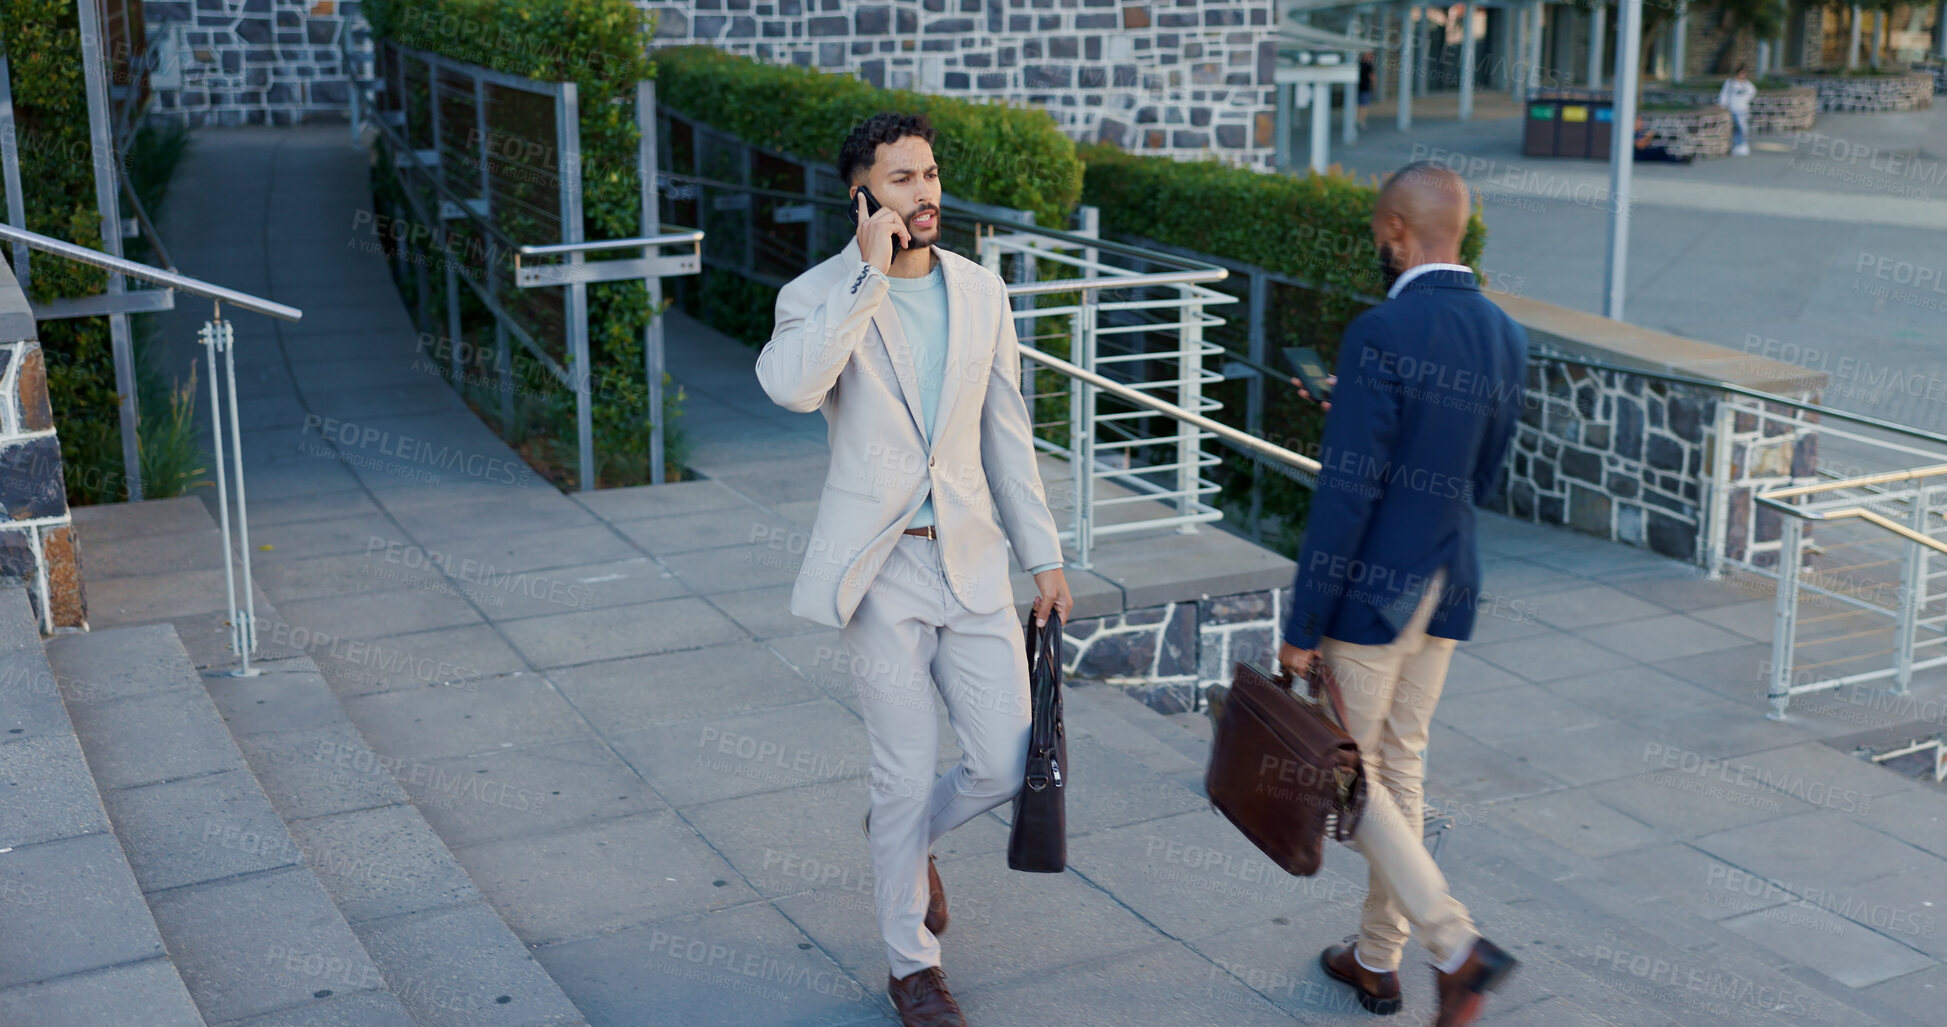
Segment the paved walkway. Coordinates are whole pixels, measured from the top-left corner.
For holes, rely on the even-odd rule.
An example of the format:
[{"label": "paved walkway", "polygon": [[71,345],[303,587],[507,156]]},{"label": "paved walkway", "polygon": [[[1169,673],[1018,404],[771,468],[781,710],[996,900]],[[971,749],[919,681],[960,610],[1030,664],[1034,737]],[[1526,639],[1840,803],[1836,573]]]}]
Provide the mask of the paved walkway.
[{"label": "paved walkway", "polygon": [[[366,160],[337,128],[203,131],[171,197],[167,232],[183,271],[305,307],[295,328],[239,319],[257,580],[269,605],[265,655],[305,653],[483,894],[593,1024],[888,1023],[863,838],[865,738],[832,633],[788,616],[783,598],[798,559],[770,541],[807,522],[826,456],[820,422],[764,403],[745,348],[676,315],[669,364],[693,397],[685,417],[707,480],[570,497],[499,472],[519,459],[413,360],[413,332],[376,256],[360,251]],[[1834,700],[1778,725],[1761,719],[1759,669],[1768,655],[1769,597],[1639,552],[1559,531],[1483,517],[1486,582],[1503,601],[1456,658],[1431,745],[1429,797],[1457,821],[1438,857],[1481,924],[1527,963],[1484,1022],[1499,1024],[1931,1023],[1947,988],[1947,794],[1823,742],[1880,723],[1941,718],[1943,682],[1930,677],[1911,708]],[[955,916],[944,942],[950,977],[976,1024],[1185,1024],[1368,1023],[1315,968],[1315,952],[1354,928],[1365,879],[1357,856],[1335,847],[1321,877],[1287,879],[1214,815],[1196,790],[1203,750],[1195,734],[1110,689],[1072,691],[1071,874],[1039,877],[1004,869],[1005,819],[986,815],[946,840],[939,853]],[[83,531],[97,624],[174,622],[199,665],[224,665],[210,524],[192,499],[145,508],[143,534]],[[1426,1017],[1430,989],[1415,949],[1406,980],[1410,1020]],[[324,417],[358,427],[321,441]]]}]

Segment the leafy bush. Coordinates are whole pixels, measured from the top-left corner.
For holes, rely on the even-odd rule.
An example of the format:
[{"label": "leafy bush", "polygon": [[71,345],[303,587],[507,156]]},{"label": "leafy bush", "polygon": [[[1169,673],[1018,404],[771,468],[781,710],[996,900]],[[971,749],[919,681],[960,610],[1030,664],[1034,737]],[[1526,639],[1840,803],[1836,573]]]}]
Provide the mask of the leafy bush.
[{"label": "leafy bush", "polygon": [[[1346,324],[1368,305],[1364,298],[1383,292],[1369,225],[1379,185],[1336,172],[1309,176],[1269,175],[1212,161],[1184,162],[1166,158],[1133,156],[1103,143],[1080,148],[1087,167],[1083,201],[1099,208],[1105,235],[1136,237],[1218,256],[1312,283],[1309,287],[1273,287],[1265,309],[1267,349],[1274,363],[1282,346],[1304,345],[1316,348],[1329,364],[1336,363],[1338,340]],[[1264,438],[1302,453],[1319,439],[1324,418],[1320,410],[1274,380],[1266,391]],[[1277,547],[1294,555],[1311,491],[1275,469],[1264,474],[1263,508],[1282,518],[1284,529]],[[1226,451],[1223,499],[1233,502],[1246,498],[1259,474],[1257,462]],[[1486,229],[1476,211],[1461,246],[1461,261],[1477,267]],[[1240,380],[1205,389],[1233,412],[1244,409],[1244,384]],[[1247,308],[1241,304],[1213,307],[1211,312],[1235,322],[1247,319]],[[1240,288],[1242,282],[1223,282],[1218,287]]]},{"label": "leafy bush", "polygon": [[[638,143],[633,104],[636,83],[656,74],[645,53],[654,19],[626,0],[368,0],[363,10],[379,38],[539,81],[572,81],[578,85],[585,239],[624,238],[640,234],[640,183],[633,171]],[[644,331],[654,316],[643,282],[627,281],[588,285],[591,377],[602,383],[592,398],[598,485],[622,485],[648,482],[648,388],[644,378]],[[521,388],[541,398],[525,404],[508,430],[520,443],[527,434],[547,437],[519,447],[559,484],[575,483],[575,394],[530,365],[522,373]],[[497,387],[490,383],[462,388],[485,419],[497,419]],[[491,325],[468,288],[461,287],[463,323]],[[517,213],[497,227],[510,236],[526,242],[537,238]],[[444,310],[443,276],[429,276],[428,310]],[[383,169],[375,186],[381,210],[399,187]],[[665,419],[678,416],[682,394],[669,392],[665,374]],[[417,310],[414,276],[408,275],[400,287]],[[677,461],[666,419],[665,463]],[[491,327],[485,327],[475,345],[490,349]]]}]

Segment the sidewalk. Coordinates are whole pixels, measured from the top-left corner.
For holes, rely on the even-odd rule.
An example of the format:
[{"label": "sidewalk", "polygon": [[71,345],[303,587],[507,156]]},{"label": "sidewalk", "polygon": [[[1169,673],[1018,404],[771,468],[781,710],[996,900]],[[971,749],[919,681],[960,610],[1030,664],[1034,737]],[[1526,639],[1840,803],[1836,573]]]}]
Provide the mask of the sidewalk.
[{"label": "sidewalk", "polygon": [[[891,1023],[863,838],[865,739],[834,632],[791,618],[784,601],[798,559],[760,541],[808,524],[825,456],[822,421],[769,406],[756,385],[751,350],[673,314],[668,364],[693,398],[685,418],[705,480],[573,496],[327,439],[306,418],[338,418],[461,456],[460,467],[521,464],[435,377],[412,369],[413,332],[377,258],[348,245],[365,186],[365,160],[338,127],[203,132],[170,197],[170,247],[185,272],[303,306],[297,328],[239,319],[257,581],[268,603],[265,656],[308,654],[376,753],[427,772],[395,775],[484,896],[592,1024]],[[1490,1024],[1929,1023],[1947,986],[1947,794],[1827,746],[1822,740],[1915,715],[1836,701],[1781,725],[1763,720],[1759,666],[1769,655],[1770,598],[1624,547],[1484,515],[1485,582],[1505,600],[1457,655],[1430,747],[1429,799],[1455,819],[1438,859],[1481,925],[1526,965],[1491,1007]],[[1005,870],[1005,808],[965,826],[937,851],[954,913],[944,955],[955,992],[978,1025],[1369,1023],[1316,968],[1316,951],[1355,929],[1365,875],[1358,856],[1335,846],[1320,877],[1294,880],[1271,868],[1201,798],[1202,742],[1190,731],[1113,690],[1078,682],[1069,695],[1071,873],[1041,877]],[[201,666],[228,665],[213,618],[222,598],[210,521],[187,499],[140,508],[145,534],[113,527],[127,509],[80,516],[96,627],[171,620]],[[1406,1024],[1428,1018],[1430,984],[1419,949],[1408,953]],[[1915,696],[1939,709],[1943,683],[1931,675]]]}]

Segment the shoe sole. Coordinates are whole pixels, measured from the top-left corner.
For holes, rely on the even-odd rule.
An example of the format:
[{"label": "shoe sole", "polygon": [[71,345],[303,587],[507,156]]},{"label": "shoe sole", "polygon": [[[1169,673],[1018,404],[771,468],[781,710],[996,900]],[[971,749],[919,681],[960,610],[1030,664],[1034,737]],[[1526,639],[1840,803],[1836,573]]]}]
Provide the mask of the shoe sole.
[{"label": "shoe sole", "polygon": [[1381,998],[1373,996],[1354,980],[1337,972],[1330,964],[1325,954],[1321,952],[1319,959],[1320,966],[1329,977],[1350,987],[1358,998],[1361,1006],[1371,1013],[1378,1015],[1392,1015],[1399,1012],[1403,1004],[1403,997]]}]

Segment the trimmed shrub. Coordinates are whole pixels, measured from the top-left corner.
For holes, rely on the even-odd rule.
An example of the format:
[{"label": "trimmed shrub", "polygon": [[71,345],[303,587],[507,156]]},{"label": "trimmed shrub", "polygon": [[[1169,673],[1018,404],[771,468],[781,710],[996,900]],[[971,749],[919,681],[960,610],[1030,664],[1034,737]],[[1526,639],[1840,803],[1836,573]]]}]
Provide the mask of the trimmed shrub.
[{"label": "trimmed shrub", "polygon": [[[653,18],[626,0],[368,0],[363,10],[378,38],[543,82],[573,81],[578,86],[584,238],[625,238],[640,234],[640,184],[634,170],[638,141],[633,102],[637,81],[655,77],[645,49],[653,30]],[[608,487],[648,482],[648,387],[644,379],[644,330],[656,315],[640,280],[588,285],[590,348],[594,431],[598,484]],[[575,485],[575,394],[532,363],[522,360],[519,393],[535,400],[507,427],[525,454],[556,484]],[[468,288],[461,287],[463,322],[480,329],[476,352],[491,349],[491,322]],[[498,420],[497,389],[489,383],[461,387],[484,419]],[[665,455],[671,481],[680,474],[680,439],[665,420]],[[536,235],[517,213],[498,226],[511,237],[525,240]],[[681,393],[665,374],[665,419],[680,416]],[[442,277],[428,276],[433,294],[424,305],[432,311],[445,309]],[[383,198],[398,188],[386,169],[374,190]],[[410,275],[401,286],[410,303],[418,301]]]},{"label": "trimmed shrub", "polygon": [[[1087,167],[1083,201],[1100,208],[1104,235],[1145,239],[1256,266],[1314,284],[1306,288],[1273,287],[1265,312],[1269,362],[1282,367],[1281,347],[1301,345],[1314,347],[1329,364],[1336,362],[1339,338],[1345,326],[1382,290],[1369,224],[1379,185],[1339,173],[1303,176],[1269,175],[1212,161],[1184,162],[1167,158],[1133,156],[1104,143],[1080,148]],[[1300,453],[1314,447],[1322,432],[1323,414],[1316,405],[1299,399],[1295,391],[1274,380],[1266,391],[1263,425],[1265,438]],[[1263,509],[1283,520],[1282,536],[1266,541],[1295,556],[1311,493],[1297,481],[1274,470],[1264,475]],[[1226,449],[1223,499],[1233,503],[1246,500],[1259,474],[1259,463]],[[1477,268],[1486,229],[1476,210],[1461,247],[1461,261]],[[1244,382],[1238,381],[1205,387],[1236,418],[1244,408]],[[1249,309],[1241,303],[1210,308],[1211,312],[1241,325]],[[1216,286],[1241,295],[1241,279]]]}]

